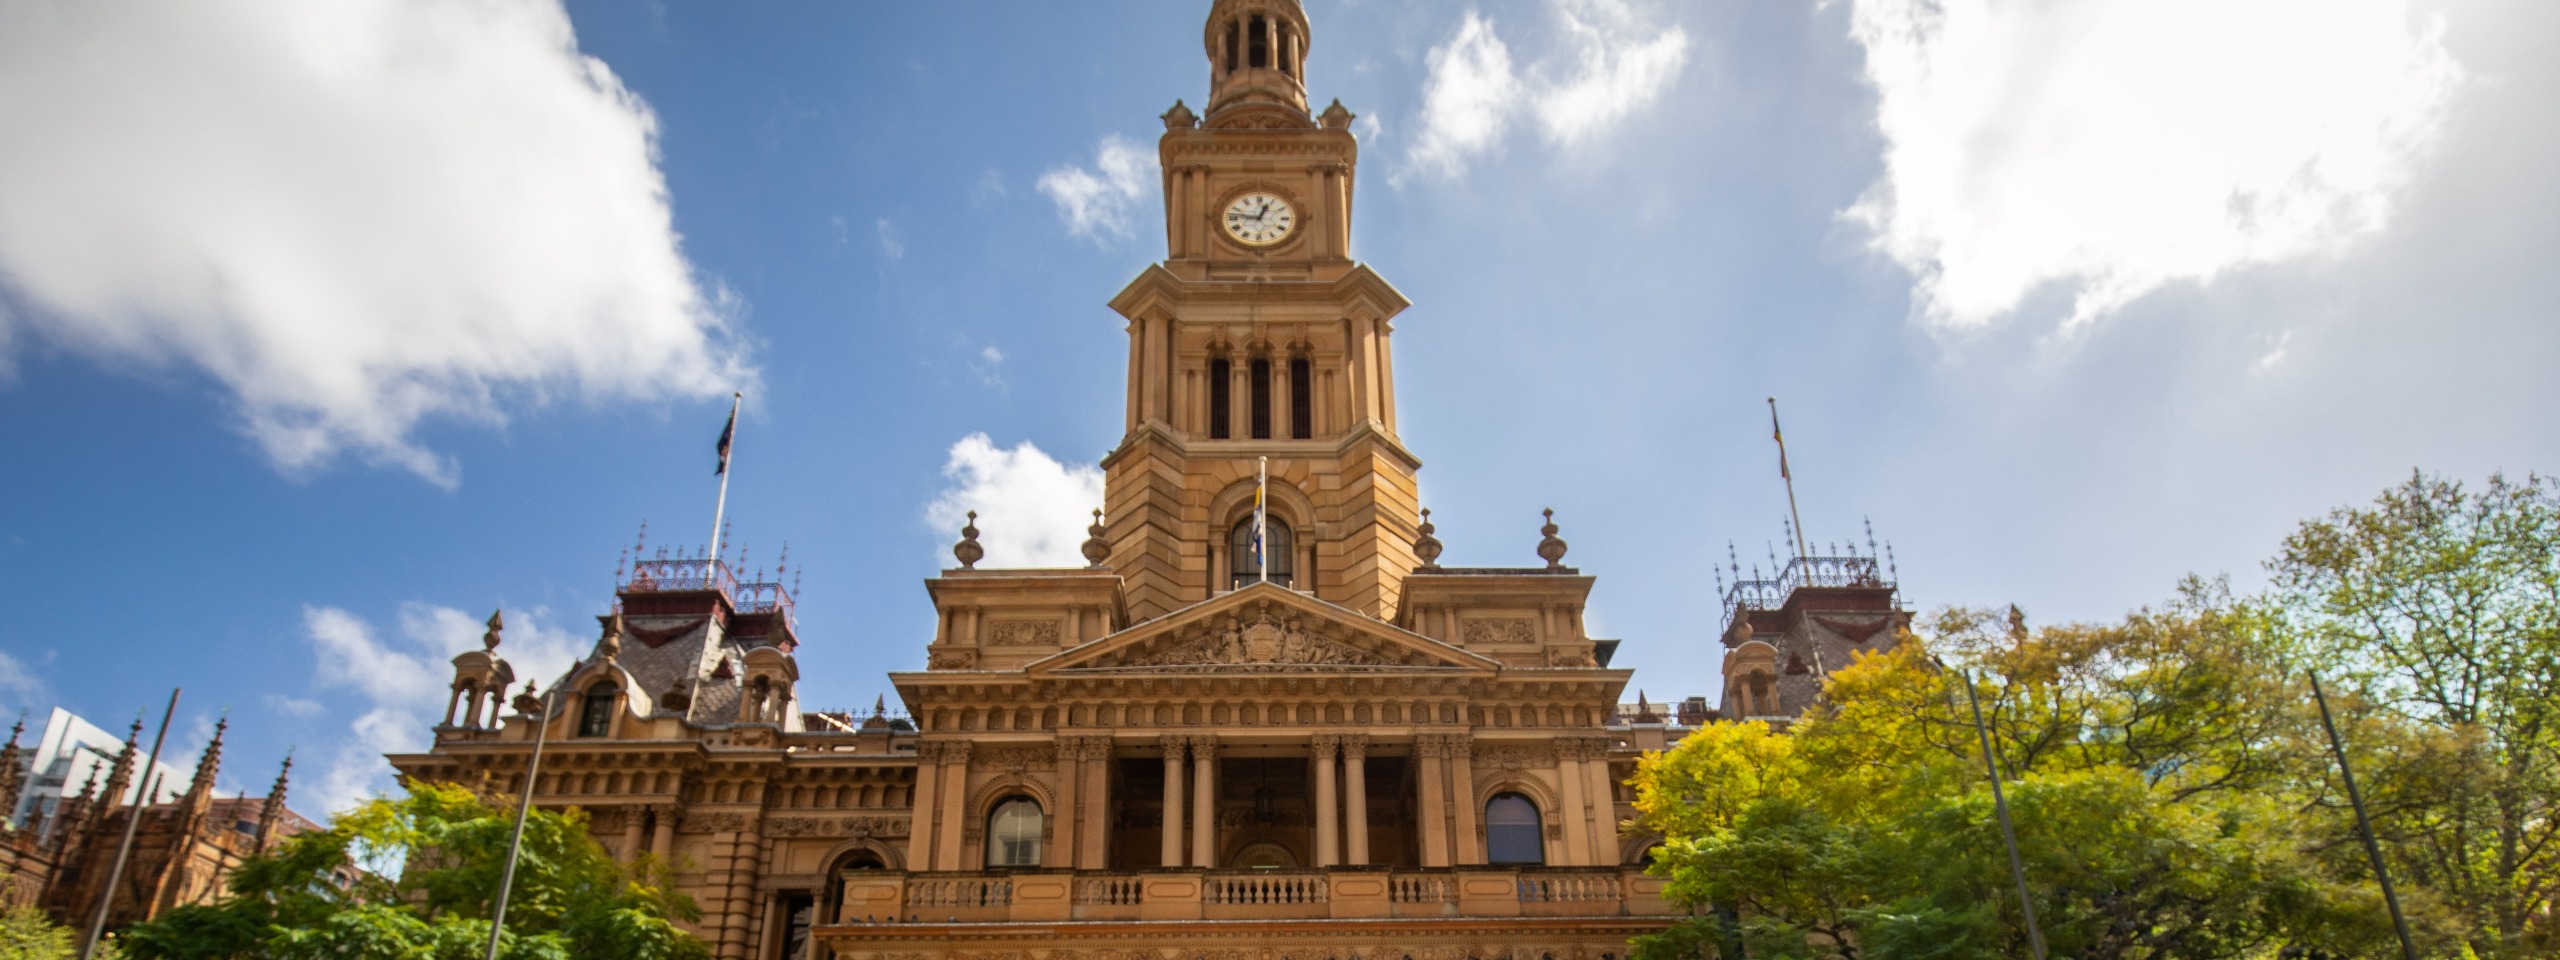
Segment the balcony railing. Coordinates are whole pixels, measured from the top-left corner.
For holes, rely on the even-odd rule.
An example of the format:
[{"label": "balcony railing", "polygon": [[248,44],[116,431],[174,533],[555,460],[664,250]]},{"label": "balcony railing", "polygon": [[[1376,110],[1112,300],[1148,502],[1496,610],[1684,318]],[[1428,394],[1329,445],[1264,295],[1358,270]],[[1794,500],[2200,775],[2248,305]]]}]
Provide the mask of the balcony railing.
[{"label": "balcony railing", "polygon": [[1129,872],[1030,870],[1007,873],[900,874],[863,872],[847,876],[840,896],[847,916],[875,917],[879,923],[997,923],[1087,920],[1268,920],[1552,916],[1671,917],[1680,913],[1661,898],[1662,881],[1632,867],[1528,867],[1476,866],[1444,868],[1347,867],[1319,870],[1173,870]]}]

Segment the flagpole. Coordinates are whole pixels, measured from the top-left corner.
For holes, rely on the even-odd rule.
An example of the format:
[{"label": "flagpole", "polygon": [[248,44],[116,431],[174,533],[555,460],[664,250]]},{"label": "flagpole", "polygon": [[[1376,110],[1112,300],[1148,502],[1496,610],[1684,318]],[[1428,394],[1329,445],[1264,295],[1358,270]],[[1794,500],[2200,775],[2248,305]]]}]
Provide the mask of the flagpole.
[{"label": "flagpole", "polygon": [[[172,694],[155,738],[148,760],[141,771],[142,791],[129,812],[127,823],[79,954],[80,960],[89,960],[102,933],[126,863],[134,843],[137,828],[143,812],[157,788],[157,761],[181,693],[180,688],[173,688]],[[110,811],[119,797],[108,797]]]},{"label": "flagpole", "polygon": [[1260,582],[1268,584],[1268,557],[1266,513],[1267,475],[1267,456],[1258,457],[1258,476],[1257,480],[1255,534],[1256,558]]},{"label": "flagpole", "polygon": [[2360,794],[2356,784],[2316,671],[2306,670],[2324,728],[2341,773],[2343,785],[2352,805],[2367,853],[2396,929],[2406,960],[2416,960],[2413,942]]},{"label": "flagpole", "polygon": [[535,720],[536,735],[502,872],[501,882],[495,897],[491,932],[485,956],[487,960],[497,960],[508,901],[523,836],[538,778],[539,765],[548,725],[556,706],[559,691],[556,687],[545,698],[528,704],[529,694],[519,698],[517,705],[520,711],[529,706],[538,706],[543,711]]},{"label": "flagpole", "polygon": [[[739,407],[743,391],[733,392],[733,407],[719,445],[719,471],[720,483],[715,509],[715,517],[710,542],[709,559],[716,562],[720,556],[722,524],[724,519],[726,491],[728,486],[730,454]],[[717,583],[716,573],[706,568],[705,575],[706,581]]]},{"label": "flagpole", "polygon": [[1779,449],[1782,480],[1785,484],[1795,536],[1797,551],[1796,556],[1800,561],[1809,554],[1805,544],[1804,530],[1792,485],[1791,473],[1788,467],[1782,432],[1779,427],[1778,416],[1774,396],[1770,396],[1768,402],[1772,416],[1773,437]]}]

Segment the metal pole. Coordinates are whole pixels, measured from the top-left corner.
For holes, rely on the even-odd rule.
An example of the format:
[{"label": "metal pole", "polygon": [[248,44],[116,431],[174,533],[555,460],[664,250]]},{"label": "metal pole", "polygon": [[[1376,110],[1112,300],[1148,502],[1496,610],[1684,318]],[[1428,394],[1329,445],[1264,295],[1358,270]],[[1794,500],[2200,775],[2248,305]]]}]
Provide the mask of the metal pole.
[{"label": "metal pole", "polygon": [[1267,493],[1267,456],[1258,457],[1258,474],[1255,507],[1255,530],[1256,562],[1259,569],[1259,582],[1269,583],[1268,570],[1269,548],[1268,542],[1266,497]]},{"label": "metal pole", "polygon": [[[157,788],[157,761],[181,693],[180,688],[174,688],[157,733],[148,760],[142,770],[143,789],[130,813],[109,873],[79,953],[80,960],[90,960],[100,938],[126,862],[134,842],[142,810]],[[111,805],[117,798],[110,797],[108,801]]]},{"label": "metal pole", "polygon": [[491,933],[486,950],[486,960],[497,960],[507,903],[518,858],[518,854],[537,782],[539,762],[547,734],[547,728],[560,691],[556,689],[536,704],[543,709],[536,719],[536,736],[502,873],[501,883],[495,898]]},{"label": "metal pole", "polygon": [[2340,770],[2343,784],[2351,802],[2366,851],[2393,920],[2403,950],[2404,960],[2417,960],[2412,939],[2355,781],[2316,671],[2306,670],[2329,742]]},{"label": "metal pole", "polygon": [[1992,742],[1987,730],[1969,672],[1959,670],[1958,675],[1963,683],[1979,738],[1995,801],[1995,812],[2004,837],[2010,867],[2020,900],[2023,918],[2035,960],[2045,960],[2047,953],[2033,907],[2014,827],[2006,806],[2001,773],[1993,753]]}]

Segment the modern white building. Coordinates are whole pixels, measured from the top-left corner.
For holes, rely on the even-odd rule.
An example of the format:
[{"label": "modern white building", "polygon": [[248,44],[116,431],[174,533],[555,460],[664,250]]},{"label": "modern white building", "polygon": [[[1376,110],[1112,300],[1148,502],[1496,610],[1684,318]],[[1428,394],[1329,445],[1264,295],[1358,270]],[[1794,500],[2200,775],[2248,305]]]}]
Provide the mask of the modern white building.
[{"label": "modern white building", "polygon": [[[93,778],[102,790],[119,753],[125,749],[125,739],[58,706],[52,710],[36,744],[21,753],[26,786],[7,818],[12,827],[45,836],[50,832],[52,816],[66,796],[75,795]],[[142,771],[143,760],[137,755],[137,774],[125,791],[121,802],[130,804],[147,789],[152,790],[150,803],[172,802],[185,794],[191,774],[164,762],[149,765],[149,771]],[[138,754],[149,750],[146,743],[136,747]]]}]

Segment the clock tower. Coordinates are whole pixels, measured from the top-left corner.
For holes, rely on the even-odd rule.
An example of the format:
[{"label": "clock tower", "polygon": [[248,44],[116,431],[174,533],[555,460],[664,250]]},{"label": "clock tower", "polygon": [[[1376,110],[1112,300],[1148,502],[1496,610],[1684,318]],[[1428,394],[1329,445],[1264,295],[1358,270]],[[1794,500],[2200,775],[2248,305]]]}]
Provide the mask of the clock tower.
[{"label": "clock tower", "polygon": [[[1357,151],[1350,113],[1336,101],[1319,113],[1308,109],[1305,66],[1310,43],[1309,23],[1298,0],[1217,0],[1203,30],[1211,87],[1202,113],[1179,101],[1163,115],[1166,130],[1159,143],[1168,251],[1110,302],[1126,320],[1131,349],[1124,439],[1104,461],[1111,564],[1124,579],[1132,619],[1152,618],[1263,578],[1382,619],[1394,618],[1404,577],[1415,567],[1418,462],[1397,436],[1390,346],[1391,320],[1410,302],[1348,253]],[[1249,539],[1257,470],[1268,462],[1268,572],[1257,566]]]}]

